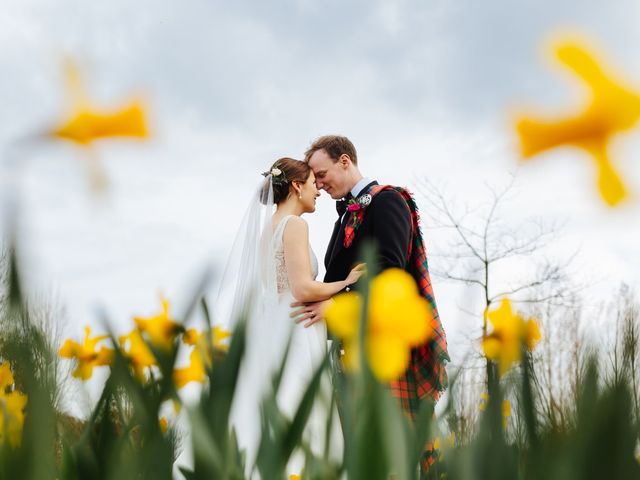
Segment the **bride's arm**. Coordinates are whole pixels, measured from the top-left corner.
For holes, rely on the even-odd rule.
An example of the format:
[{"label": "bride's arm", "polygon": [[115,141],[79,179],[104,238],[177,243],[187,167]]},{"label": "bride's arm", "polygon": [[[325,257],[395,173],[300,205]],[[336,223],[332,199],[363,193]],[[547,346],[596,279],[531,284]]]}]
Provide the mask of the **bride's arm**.
[{"label": "bride's arm", "polygon": [[283,236],[283,240],[285,261],[289,283],[294,298],[301,302],[313,302],[327,299],[356,281],[348,279],[329,283],[320,282],[313,280],[309,252],[308,225],[301,217],[293,217],[286,224]]}]

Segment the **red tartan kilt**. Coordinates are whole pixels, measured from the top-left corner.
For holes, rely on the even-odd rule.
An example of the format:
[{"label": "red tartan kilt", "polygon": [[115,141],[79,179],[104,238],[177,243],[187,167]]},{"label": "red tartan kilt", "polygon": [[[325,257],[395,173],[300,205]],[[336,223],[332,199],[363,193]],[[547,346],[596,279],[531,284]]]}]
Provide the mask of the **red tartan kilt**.
[{"label": "red tartan kilt", "polygon": [[[417,387],[417,382],[411,378],[413,377],[410,367],[399,380],[389,382],[389,388],[393,396],[398,399],[404,413],[413,423],[418,412],[419,405]],[[434,444],[431,439],[426,444],[420,459],[420,467],[423,472],[427,472],[431,466],[437,459],[437,452],[434,448]],[[434,401],[438,399],[439,391],[435,395]]]}]

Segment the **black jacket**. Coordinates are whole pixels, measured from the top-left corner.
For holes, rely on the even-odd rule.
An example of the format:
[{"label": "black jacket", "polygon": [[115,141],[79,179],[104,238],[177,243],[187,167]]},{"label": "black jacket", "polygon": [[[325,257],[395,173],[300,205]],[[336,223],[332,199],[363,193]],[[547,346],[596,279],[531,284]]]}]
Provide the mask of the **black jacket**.
[{"label": "black jacket", "polygon": [[[366,209],[362,223],[357,230],[353,241],[349,248],[344,248],[344,229],[349,216],[348,211],[341,223],[340,217],[336,222],[325,258],[326,273],[323,281],[330,282],[344,280],[355,265],[362,262],[361,247],[365,241],[373,241],[377,247],[378,257],[378,271],[394,267],[407,270],[407,254],[411,240],[411,214],[405,201],[397,191],[385,190],[376,195]],[[378,185],[375,181],[365,187],[358,196],[363,193],[372,185]]]}]

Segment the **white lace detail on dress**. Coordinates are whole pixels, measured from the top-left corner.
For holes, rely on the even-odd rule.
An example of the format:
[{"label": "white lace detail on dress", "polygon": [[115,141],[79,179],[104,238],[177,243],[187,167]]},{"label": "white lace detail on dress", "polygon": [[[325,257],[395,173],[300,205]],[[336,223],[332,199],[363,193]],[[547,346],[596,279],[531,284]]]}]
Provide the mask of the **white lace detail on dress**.
[{"label": "white lace detail on dress", "polygon": [[[290,291],[284,253],[283,236],[284,230],[289,219],[295,215],[290,215],[285,217],[280,221],[275,230],[273,236],[273,251],[275,262],[277,290],[278,294]],[[318,273],[318,264],[317,259],[309,244],[309,252],[311,263],[312,278],[315,280]]]}]

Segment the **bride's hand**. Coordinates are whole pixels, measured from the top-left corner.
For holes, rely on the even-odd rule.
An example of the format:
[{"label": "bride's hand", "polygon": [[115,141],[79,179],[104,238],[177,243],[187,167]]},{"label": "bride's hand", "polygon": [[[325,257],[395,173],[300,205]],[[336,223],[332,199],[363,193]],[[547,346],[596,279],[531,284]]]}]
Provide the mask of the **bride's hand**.
[{"label": "bride's hand", "polygon": [[357,282],[361,276],[366,274],[366,263],[362,263],[355,266],[351,271],[346,279],[347,285],[351,285]]}]

